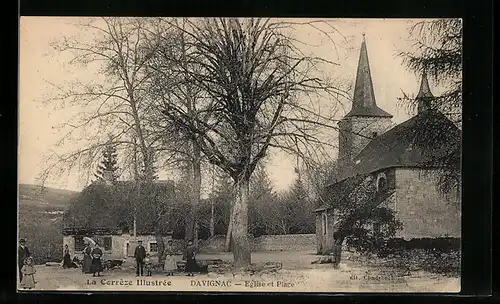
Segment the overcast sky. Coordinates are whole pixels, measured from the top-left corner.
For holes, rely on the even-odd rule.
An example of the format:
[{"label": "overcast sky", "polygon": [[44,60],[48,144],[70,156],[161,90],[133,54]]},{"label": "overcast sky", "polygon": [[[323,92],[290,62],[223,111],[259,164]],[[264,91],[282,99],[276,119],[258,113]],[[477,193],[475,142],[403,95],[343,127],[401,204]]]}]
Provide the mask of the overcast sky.
[{"label": "overcast sky", "polygon": [[[19,183],[35,183],[42,166],[42,158],[54,145],[61,135],[56,132],[53,127],[65,121],[75,113],[72,109],[56,110],[42,106],[41,101],[46,97],[48,85],[44,80],[63,85],[68,78],[90,79],[96,76],[84,68],[72,69],[64,65],[70,57],[57,55],[50,47],[49,42],[64,36],[81,35],[79,29],[70,23],[83,18],[42,17],[21,17],[20,28],[20,77],[19,112]],[[297,38],[316,47],[308,47],[307,51],[320,57],[339,63],[337,67],[325,67],[325,72],[349,81],[354,82],[362,37],[365,32],[377,105],[394,116],[393,121],[398,124],[410,117],[405,109],[398,107],[397,98],[402,96],[402,91],[415,95],[419,85],[419,77],[403,68],[400,58],[396,56],[398,51],[412,49],[407,39],[409,20],[397,19],[338,19],[334,25],[338,33],[333,34],[335,45],[322,33],[310,27],[301,27],[299,32],[294,33]],[[275,152],[268,166],[268,172],[277,190],[286,189],[295,179],[294,160],[281,153]],[[52,178],[47,185],[74,190],[81,190],[86,183],[75,176],[64,176],[59,178]],[[337,135],[332,129],[332,140],[336,140]],[[440,88],[435,88],[431,82],[431,90],[438,92]],[[342,111],[338,113],[340,119],[346,112]],[[168,178],[165,174],[161,173],[159,177]],[[347,40],[338,34],[342,34]]]}]

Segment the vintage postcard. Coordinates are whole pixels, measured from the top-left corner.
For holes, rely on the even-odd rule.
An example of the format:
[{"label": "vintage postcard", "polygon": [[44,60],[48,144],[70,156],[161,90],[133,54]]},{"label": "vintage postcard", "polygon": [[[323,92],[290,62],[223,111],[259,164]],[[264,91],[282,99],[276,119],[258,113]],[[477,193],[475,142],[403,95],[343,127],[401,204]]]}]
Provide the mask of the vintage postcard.
[{"label": "vintage postcard", "polygon": [[20,17],[18,264],[18,291],[166,291],[231,292],[460,292],[461,250],[462,23],[461,19],[353,19],[92,17]]}]

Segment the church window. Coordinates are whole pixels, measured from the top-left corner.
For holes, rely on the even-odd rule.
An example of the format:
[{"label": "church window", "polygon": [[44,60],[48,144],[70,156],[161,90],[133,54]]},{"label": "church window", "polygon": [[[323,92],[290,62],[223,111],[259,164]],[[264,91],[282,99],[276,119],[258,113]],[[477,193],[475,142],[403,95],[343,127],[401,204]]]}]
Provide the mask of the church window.
[{"label": "church window", "polygon": [[377,185],[376,183],[377,191],[379,192],[386,191],[387,189],[387,178],[385,174],[384,173],[380,173],[377,179]]},{"label": "church window", "polygon": [[326,235],[327,233],[327,226],[328,222],[327,215],[328,214],[324,213],[322,215],[322,222],[323,234]]}]

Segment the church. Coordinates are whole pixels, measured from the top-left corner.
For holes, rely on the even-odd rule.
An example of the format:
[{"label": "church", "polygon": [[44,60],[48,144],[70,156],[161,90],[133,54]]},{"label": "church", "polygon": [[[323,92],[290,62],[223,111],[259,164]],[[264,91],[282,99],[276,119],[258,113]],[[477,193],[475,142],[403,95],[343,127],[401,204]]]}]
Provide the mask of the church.
[{"label": "church", "polygon": [[[430,105],[434,97],[430,89],[426,73],[421,76],[420,90],[417,95],[417,114],[401,124],[394,125],[391,114],[377,106],[371,75],[366,42],[364,38],[361,46],[351,110],[338,122],[339,132],[338,177],[325,189],[332,202],[343,200],[343,196],[339,194],[350,191],[352,185],[367,182],[373,185],[377,192],[382,194],[376,204],[383,204],[394,211],[398,220],[402,223],[402,229],[396,232],[396,237],[408,240],[414,239],[447,237],[460,238],[461,232],[461,194],[459,190],[446,194],[439,190],[438,183],[440,169],[434,164],[443,159],[455,162],[460,166],[461,143],[461,130],[442,113]],[[334,234],[339,220],[336,216],[335,203],[328,203],[316,209],[316,241],[318,254],[330,254],[333,249]],[[422,138],[429,136],[436,138],[430,142]]]}]

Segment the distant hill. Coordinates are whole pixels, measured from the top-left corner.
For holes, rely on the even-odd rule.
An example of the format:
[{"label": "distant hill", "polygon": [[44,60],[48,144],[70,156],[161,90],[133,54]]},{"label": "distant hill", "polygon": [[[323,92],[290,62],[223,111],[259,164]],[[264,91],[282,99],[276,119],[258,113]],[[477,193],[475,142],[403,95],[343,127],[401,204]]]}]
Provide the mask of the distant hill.
[{"label": "distant hill", "polygon": [[26,184],[19,184],[19,208],[22,209],[33,207],[34,208],[40,208],[46,210],[64,210],[69,204],[72,198],[76,197],[80,192],[75,191],[59,189],[47,187],[42,188],[38,185]]},{"label": "distant hill", "polygon": [[26,238],[36,264],[42,264],[48,261],[61,261],[62,257],[62,230],[63,214],[69,205],[73,198],[77,196],[79,192],[46,187],[42,189],[39,185],[23,184],[19,184],[19,205],[18,230],[20,237]]}]

